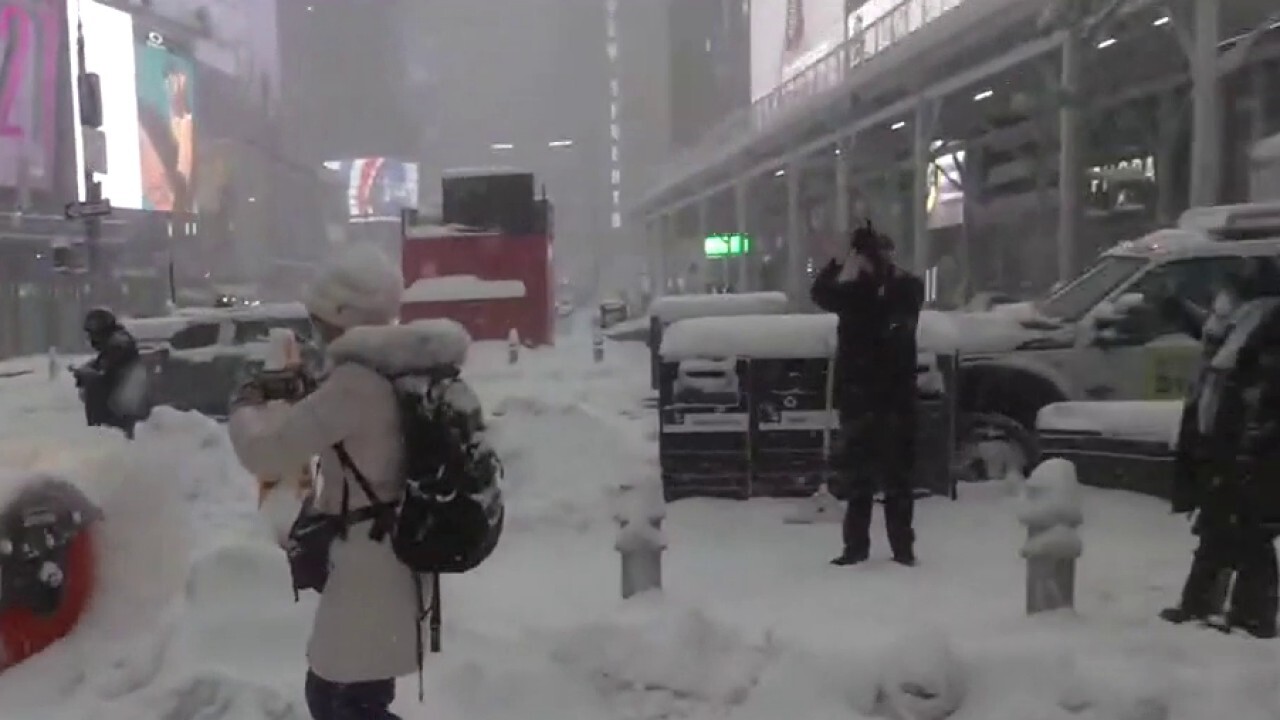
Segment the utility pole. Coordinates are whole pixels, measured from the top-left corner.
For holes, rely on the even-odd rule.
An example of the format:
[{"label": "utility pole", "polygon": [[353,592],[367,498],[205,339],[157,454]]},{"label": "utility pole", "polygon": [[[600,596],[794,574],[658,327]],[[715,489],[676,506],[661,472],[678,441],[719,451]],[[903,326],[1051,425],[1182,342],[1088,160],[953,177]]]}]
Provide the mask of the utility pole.
[{"label": "utility pole", "polygon": [[[102,116],[101,94],[97,75],[88,72],[82,18],[77,15],[77,56],[79,64],[79,75],[77,79],[77,90],[80,100],[80,132],[87,138],[92,135],[101,136]],[[101,217],[87,212],[83,217],[85,231],[86,269],[90,282],[90,300],[96,302],[102,297],[102,259],[100,255],[100,243],[102,228]],[[84,204],[92,208],[103,201],[101,182],[96,181],[94,164],[86,151],[84,171],[85,193]]]}]

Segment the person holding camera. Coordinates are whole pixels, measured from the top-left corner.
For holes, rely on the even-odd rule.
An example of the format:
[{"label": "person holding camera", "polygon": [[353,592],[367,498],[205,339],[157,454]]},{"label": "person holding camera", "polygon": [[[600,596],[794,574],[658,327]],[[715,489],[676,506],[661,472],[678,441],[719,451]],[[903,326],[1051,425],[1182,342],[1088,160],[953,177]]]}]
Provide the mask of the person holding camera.
[{"label": "person holding camera", "polygon": [[892,241],[868,225],[853,231],[849,249],[844,259],[832,259],[816,276],[810,294],[815,305],[838,316],[838,340],[834,385],[841,421],[841,445],[838,454],[847,487],[848,502],[843,525],[843,552],[831,562],[838,566],[856,565],[868,559],[870,546],[869,529],[875,492],[883,492],[886,527],[894,561],[906,566],[916,565],[912,474],[916,431],[917,326],[925,291],[921,280],[892,263]]},{"label": "person holding camera", "polygon": [[104,308],[94,308],[86,314],[83,326],[88,342],[97,355],[85,364],[70,368],[84,406],[87,425],[92,426],[105,426],[120,429],[132,440],[135,425],[147,416],[147,373],[140,356],[136,341],[111,311]]},{"label": "person holding camera", "polygon": [[1274,481],[1280,471],[1280,276],[1267,260],[1256,260],[1246,272],[1232,278],[1209,309],[1198,308],[1173,294],[1161,299],[1160,310],[1203,344],[1204,363],[1189,391],[1180,425],[1172,488],[1173,512],[1196,514],[1192,530],[1200,539],[1178,605],[1160,611],[1160,618],[1175,625],[1193,621],[1208,623],[1224,611],[1226,585],[1230,587],[1229,608],[1223,621],[1225,628],[1239,628],[1258,638],[1274,638],[1277,633],[1277,594],[1280,584],[1274,541],[1280,533],[1280,486]]},{"label": "person holding camera", "polygon": [[[245,382],[234,399],[227,429],[240,464],[257,476],[279,476],[294,473],[318,455],[321,477],[316,495],[307,502],[320,517],[340,519],[342,535],[326,547],[323,571],[326,575],[307,646],[306,702],[314,720],[399,720],[390,708],[395,696],[396,678],[413,673],[420,665],[415,633],[422,610],[414,574],[401,562],[388,542],[375,540],[370,529],[383,510],[403,495],[405,452],[396,389],[379,367],[429,362],[431,347],[400,342],[396,325],[403,286],[399,270],[370,245],[346,247],[328,263],[313,283],[305,303],[320,340],[325,344],[330,368],[314,390],[300,394],[289,380],[265,374]],[[345,460],[361,471],[362,485],[348,469]]]}]

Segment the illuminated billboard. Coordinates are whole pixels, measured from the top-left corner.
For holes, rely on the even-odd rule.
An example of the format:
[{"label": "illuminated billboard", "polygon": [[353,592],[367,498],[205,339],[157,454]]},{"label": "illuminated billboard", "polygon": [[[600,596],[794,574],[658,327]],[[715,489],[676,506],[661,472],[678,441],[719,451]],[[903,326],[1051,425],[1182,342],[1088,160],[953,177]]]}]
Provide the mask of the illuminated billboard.
[{"label": "illuminated billboard", "polygon": [[[103,109],[103,124],[101,128],[107,139],[107,174],[98,176],[104,195],[118,208],[141,208],[141,170],[139,154],[138,106],[134,100],[137,96],[133,20],[129,13],[89,0],[67,0],[69,50],[71,77],[77,77],[81,70],[75,49],[77,12],[85,33],[85,59],[88,71],[99,75]],[[77,132],[74,137],[78,170],[84,168],[84,154],[81,135]],[[83,172],[76,172],[80,196],[84,196]],[[72,92],[74,116],[79,118],[79,97]]]},{"label": "illuminated billboard", "polygon": [[375,220],[394,220],[399,223],[401,209],[418,207],[419,179],[419,168],[417,164],[389,158],[377,157],[324,163],[326,167],[338,173],[346,187],[347,215],[352,221]]},{"label": "illuminated billboard", "polygon": [[768,94],[837,47],[844,40],[845,14],[845,0],[754,0],[751,4],[750,33],[751,55],[751,90],[753,100]]},{"label": "illuminated billboard", "polygon": [[766,96],[835,50],[848,38],[862,38],[861,48],[854,42],[846,60],[849,65],[855,65],[874,55],[960,4],[966,0],[778,0],[751,0],[751,80],[753,101]]},{"label": "illuminated billboard", "polygon": [[65,45],[64,9],[58,0],[4,0],[0,5],[0,43],[3,47],[3,61],[0,65],[0,186],[22,186],[24,173],[27,187],[38,190],[52,190],[54,182],[57,152],[57,124],[59,100],[58,71]]},{"label": "illuminated billboard", "polygon": [[[107,172],[98,176],[104,195],[115,207],[181,213],[196,213],[199,169],[198,140],[199,127],[195,88],[197,69],[188,47],[139,22],[129,13],[89,0],[67,0],[71,75],[81,72],[74,48],[77,13],[84,29],[86,70],[99,75],[103,108],[103,132],[106,138]],[[84,158],[81,134],[75,133],[77,168],[83,168]],[[79,113],[79,98],[72,92],[75,115]],[[83,198],[84,180],[77,171],[77,181]]]},{"label": "illuminated billboard", "polygon": [[196,152],[197,132],[194,84],[196,75],[194,65],[185,49],[176,46],[158,31],[138,28],[134,42],[138,130],[136,135],[139,151],[141,179],[141,209],[163,212],[196,213],[197,156]]},{"label": "illuminated billboard", "polygon": [[932,145],[932,151],[937,154],[929,169],[929,191],[927,200],[928,220],[928,227],[934,229],[955,226],[964,222],[964,195],[962,174],[965,157],[964,149],[952,149],[947,153],[946,143],[935,141]]}]

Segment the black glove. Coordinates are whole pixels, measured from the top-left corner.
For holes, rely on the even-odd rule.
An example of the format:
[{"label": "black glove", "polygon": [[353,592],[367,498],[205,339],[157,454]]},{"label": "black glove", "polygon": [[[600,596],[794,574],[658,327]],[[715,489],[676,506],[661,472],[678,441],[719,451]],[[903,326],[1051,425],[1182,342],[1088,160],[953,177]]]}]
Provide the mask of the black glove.
[{"label": "black glove", "polygon": [[72,366],[68,368],[74,379],[76,387],[83,387],[101,374],[96,369],[87,365],[82,366]]}]

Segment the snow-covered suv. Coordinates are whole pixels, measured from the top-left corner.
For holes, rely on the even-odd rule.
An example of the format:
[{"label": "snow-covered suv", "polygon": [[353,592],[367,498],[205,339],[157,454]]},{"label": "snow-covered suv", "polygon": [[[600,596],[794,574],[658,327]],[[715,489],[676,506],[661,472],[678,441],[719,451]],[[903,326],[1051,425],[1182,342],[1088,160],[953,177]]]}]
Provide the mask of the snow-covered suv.
[{"label": "snow-covered suv", "polygon": [[958,339],[960,354],[961,457],[970,471],[980,478],[1002,477],[1013,465],[1026,465],[1034,455],[1035,414],[1047,404],[1072,400],[1164,400],[1181,398],[1199,359],[1199,345],[1153,307],[1161,299],[1174,294],[1207,308],[1227,277],[1261,261],[1280,267],[1280,203],[1194,208],[1184,213],[1176,228],[1160,230],[1109,250],[1079,276],[1039,301],[999,307],[984,313],[946,313],[946,319]]}]

